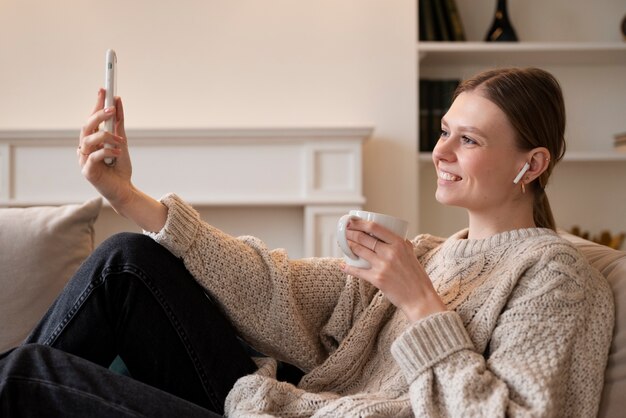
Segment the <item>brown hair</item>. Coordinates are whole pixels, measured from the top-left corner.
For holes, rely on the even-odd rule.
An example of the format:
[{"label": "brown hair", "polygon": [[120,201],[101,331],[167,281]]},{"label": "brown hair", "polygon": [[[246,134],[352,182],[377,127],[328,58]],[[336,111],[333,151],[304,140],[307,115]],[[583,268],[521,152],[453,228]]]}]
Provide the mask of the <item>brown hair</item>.
[{"label": "brown hair", "polygon": [[517,134],[517,144],[521,150],[530,150],[537,147],[546,147],[550,153],[550,159],[548,167],[537,180],[529,184],[534,196],[533,216],[536,226],[556,230],[555,221],[544,189],[555,165],[563,157],[566,148],[564,134],[566,120],[564,103],[561,88],[557,80],[549,72],[536,68],[503,68],[485,71],[461,83],[455,92],[454,99],[462,92],[475,90],[494,103],[504,112]]}]

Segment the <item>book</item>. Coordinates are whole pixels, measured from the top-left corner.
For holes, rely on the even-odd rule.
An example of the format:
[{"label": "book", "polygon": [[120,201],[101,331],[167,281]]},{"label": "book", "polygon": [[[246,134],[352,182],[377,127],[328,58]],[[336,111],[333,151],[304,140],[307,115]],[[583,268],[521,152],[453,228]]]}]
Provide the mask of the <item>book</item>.
[{"label": "book", "polygon": [[433,41],[437,40],[437,37],[435,29],[434,11],[432,2],[437,0],[419,0],[420,24],[423,23],[424,29],[424,36],[426,41]]},{"label": "book", "polygon": [[430,80],[431,102],[430,100],[431,107],[429,114],[430,118],[429,123],[428,151],[433,151],[439,139],[441,131],[441,118],[444,116],[443,107],[444,100],[443,95],[443,85],[441,80]]},{"label": "book", "polygon": [[446,14],[448,27],[450,34],[451,40],[456,41],[466,41],[463,25],[456,5],[455,0],[443,0],[445,4]]},{"label": "book", "polygon": [[447,12],[445,8],[445,0],[433,0],[433,6],[436,25],[435,27],[436,35],[438,41],[451,41],[450,31],[448,27],[447,18]]},{"label": "book", "polygon": [[419,150],[422,152],[432,152],[439,139],[441,128],[441,120],[451,105],[453,95],[459,83],[459,79],[448,79],[440,80],[420,79],[419,104],[420,104],[419,115],[419,122],[420,126],[419,133]]},{"label": "book", "polygon": [[428,40],[426,34],[425,24],[424,1],[418,1],[418,40],[420,41],[424,41]]},{"label": "book", "polygon": [[419,26],[419,41],[465,41],[465,35],[461,19],[455,0],[418,0]]},{"label": "book", "polygon": [[419,152],[429,152],[429,143],[430,129],[429,131],[430,116],[429,112],[430,108],[428,101],[431,96],[429,88],[430,84],[428,80],[420,79],[419,84]]}]

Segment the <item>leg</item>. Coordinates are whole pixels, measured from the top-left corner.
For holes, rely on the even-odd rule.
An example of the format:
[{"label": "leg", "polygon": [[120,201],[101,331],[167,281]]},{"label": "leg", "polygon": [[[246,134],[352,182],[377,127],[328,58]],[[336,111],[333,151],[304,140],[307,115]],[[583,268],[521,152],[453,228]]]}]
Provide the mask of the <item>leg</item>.
[{"label": "leg", "polygon": [[217,417],[220,416],[192,403],[130,378],[118,375],[88,361],[48,346],[28,344],[0,356],[0,416],[17,418],[37,416],[56,417],[136,417],[140,416],[161,417]]},{"label": "leg", "polygon": [[139,234],[119,234],[104,242],[82,266],[26,342],[51,346],[91,361],[102,366],[108,366],[116,354],[120,355],[134,378],[222,414],[225,397],[238,378],[254,371],[256,367],[239,343],[234,330],[216,305],[205,294],[201,286],[193,279],[180,260],[150,238]]}]

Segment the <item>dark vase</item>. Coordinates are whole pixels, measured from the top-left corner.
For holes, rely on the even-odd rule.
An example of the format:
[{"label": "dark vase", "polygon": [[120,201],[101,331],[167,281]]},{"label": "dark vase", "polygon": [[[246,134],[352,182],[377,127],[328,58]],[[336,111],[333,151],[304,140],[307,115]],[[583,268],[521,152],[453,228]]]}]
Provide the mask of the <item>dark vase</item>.
[{"label": "dark vase", "polygon": [[493,22],[485,37],[485,41],[492,42],[513,42],[518,41],[516,33],[509,19],[507,9],[507,0],[498,0],[495,14]]}]

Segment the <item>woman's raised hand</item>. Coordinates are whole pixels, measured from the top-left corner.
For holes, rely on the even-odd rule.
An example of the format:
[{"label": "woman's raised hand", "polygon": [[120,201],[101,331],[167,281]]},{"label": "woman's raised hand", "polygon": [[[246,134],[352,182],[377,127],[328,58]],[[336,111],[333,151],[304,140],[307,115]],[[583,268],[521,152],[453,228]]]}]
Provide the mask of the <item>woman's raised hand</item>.
[{"label": "woman's raised hand", "polygon": [[[90,116],[81,131],[77,152],[78,160],[84,176],[98,191],[104,197],[110,202],[114,209],[118,211],[130,200],[133,194],[133,187],[131,181],[132,169],[128,149],[124,124],[124,113],[121,98],[115,97],[115,107],[104,108],[105,90],[99,89],[96,104]],[[114,133],[107,132],[99,129],[100,124],[104,121],[110,119],[114,114],[116,118]],[[115,164],[110,166],[105,164],[105,158],[116,158]],[[105,143],[113,146],[105,148]]]},{"label": "woman's raised hand", "polygon": [[430,279],[420,262],[414,255],[413,246],[410,242],[376,223],[359,219],[351,219],[346,229],[346,235],[350,248],[354,254],[370,262],[371,268],[365,269],[343,264],[342,271],[367,281],[383,292],[392,303],[404,312],[409,321],[413,322],[423,318],[433,313],[445,311],[446,307],[433,287]]},{"label": "woman's raised hand", "polygon": [[[134,187],[131,181],[132,169],[124,125],[124,115],[122,102],[119,97],[115,97],[115,106],[104,109],[105,90],[100,88],[95,107],[81,131],[77,153],[82,172],[85,177],[111,205],[118,213],[134,222],[142,229],[155,232],[159,231],[164,225],[167,219],[168,209],[163,204]],[[116,115],[115,132],[111,133],[99,130],[99,124]],[[105,158],[116,158],[114,166],[105,164]],[[113,147],[105,147],[106,143]]]}]

